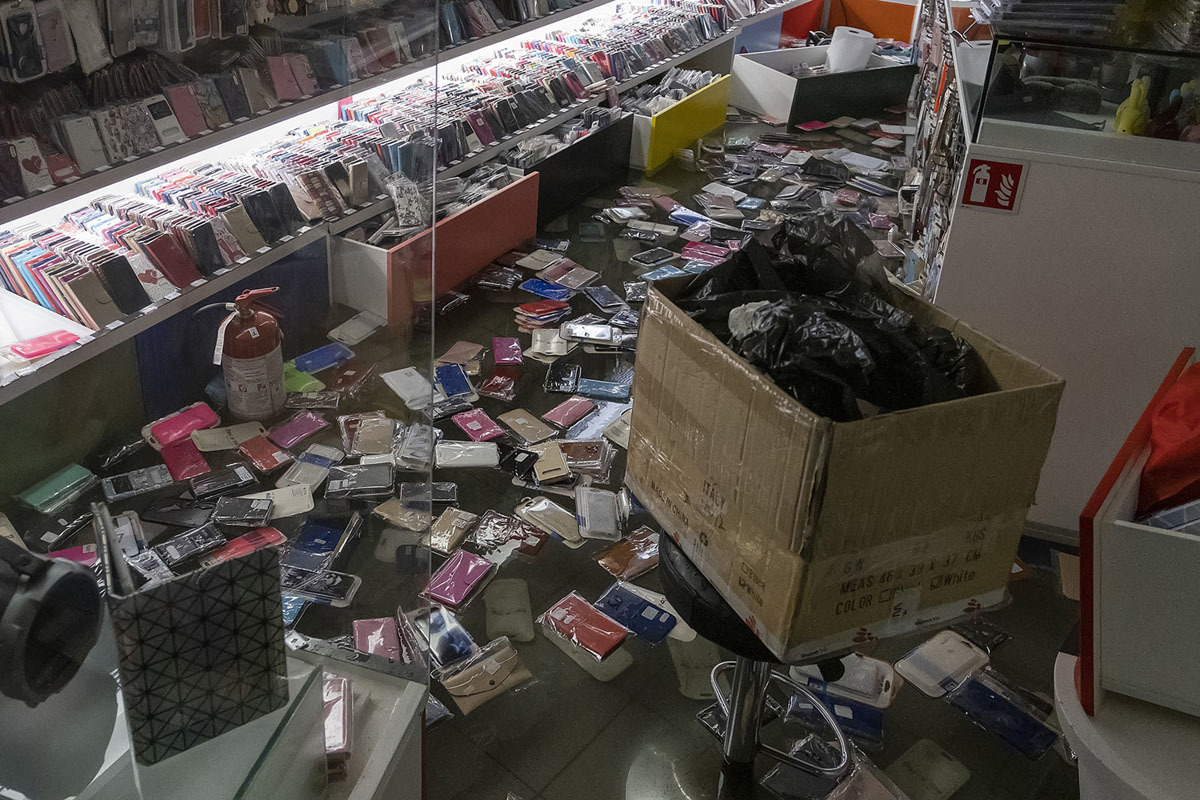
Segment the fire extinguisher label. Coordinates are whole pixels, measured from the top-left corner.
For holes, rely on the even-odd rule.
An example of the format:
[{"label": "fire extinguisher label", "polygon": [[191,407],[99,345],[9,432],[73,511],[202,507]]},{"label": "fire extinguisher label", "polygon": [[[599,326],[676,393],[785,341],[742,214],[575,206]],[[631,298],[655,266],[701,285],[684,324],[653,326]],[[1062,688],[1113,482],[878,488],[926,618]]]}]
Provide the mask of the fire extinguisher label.
[{"label": "fire extinguisher label", "polygon": [[227,392],[228,406],[233,416],[244,419],[266,419],[283,407],[287,396],[284,388],[282,350],[276,346],[268,355],[246,359],[239,359],[226,356],[222,362]]}]

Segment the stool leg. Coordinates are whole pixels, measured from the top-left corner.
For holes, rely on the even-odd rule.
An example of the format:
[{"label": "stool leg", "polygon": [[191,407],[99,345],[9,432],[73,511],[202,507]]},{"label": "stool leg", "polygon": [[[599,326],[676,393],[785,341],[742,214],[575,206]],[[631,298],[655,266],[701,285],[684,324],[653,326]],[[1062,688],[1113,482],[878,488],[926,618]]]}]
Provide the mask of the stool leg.
[{"label": "stool leg", "polygon": [[723,746],[725,763],[735,765],[752,766],[758,747],[758,733],[767,686],[771,673],[771,665],[767,662],[761,662],[739,657],[736,661],[731,689],[731,699]]}]

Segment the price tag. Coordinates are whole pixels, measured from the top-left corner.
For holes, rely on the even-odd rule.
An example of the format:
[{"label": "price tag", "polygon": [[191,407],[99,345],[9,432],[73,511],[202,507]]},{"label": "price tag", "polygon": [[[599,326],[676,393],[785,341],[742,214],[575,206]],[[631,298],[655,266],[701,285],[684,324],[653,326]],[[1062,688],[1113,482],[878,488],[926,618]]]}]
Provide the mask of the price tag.
[{"label": "price tag", "polygon": [[83,345],[88,343],[94,340],[94,336],[90,334],[81,337],[77,340],[76,344]]},{"label": "price tag", "polygon": [[258,248],[256,252],[260,254],[264,254],[271,251],[272,248],[269,246],[263,246],[265,247]]},{"label": "price tag", "polygon": [[124,324],[123,320],[118,319],[111,322],[106,325],[104,329],[111,331],[116,329]]},{"label": "price tag", "polygon": [[199,278],[188,284],[192,287],[197,287],[207,282],[204,278]]},{"label": "price tag", "polygon": [[153,153],[157,153],[163,151],[164,147],[162,145],[151,148],[149,152]]},{"label": "price tag", "polygon": [[210,129],[206,129],[199,131],[196,135],[197,137],[209,135],[214,132]]},{"label": "price tag", "polygon": [[288,234],[281,237],[280,241],[283,242],[288,242],[296,238],[292,235]]},{"label": "price tag", "polygon": [[80,176],[76,175],[72,175],[63,180],[63,184],[69,184],[80,180]]},{"label": "price tag", "polygon": [[177,290],[168,294],[164,297],[164,301],[170,301],[175,299],[181,296],[181,293]]},{"label": "price tag", "polygon": [[244,256],[236,260],[238,264],[243,264],[247,263],[252,259],[248,256]]}]

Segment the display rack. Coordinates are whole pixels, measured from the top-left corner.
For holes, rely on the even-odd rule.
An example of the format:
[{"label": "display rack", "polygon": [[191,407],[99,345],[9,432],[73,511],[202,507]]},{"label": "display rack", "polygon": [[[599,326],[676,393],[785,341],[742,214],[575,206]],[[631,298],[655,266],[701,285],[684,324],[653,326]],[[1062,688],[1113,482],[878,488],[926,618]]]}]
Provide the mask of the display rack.
[{"label": "display rack", "polygon": [[[386,212],[392,205],[390,198],[382,195],[361,207],[349,210],[339,218],[321,222],[283,240],[235,267],[221,270],[212,278],[195,282],[186,291],[178,290],[162,301],[153,303],[31,366],[0,379],[0,405],[37,387],[167,319],[191,307],[301,249]],[[439,170],[438,177],[447,178],[462,175],[514,148],[527,138],[545,133],[605,101],[607,95],[601,93],[530,125],[520,131]],[[616,86],[615,91],[622,92],[656,77],[672,67],[732,42],[737,30],[732,29],[692,49],[658,62]],[[115,169],[102,173],[107,183],[141,174],[143,159],[126,165],[132,172],[117,177]],[[86,193],[81,191],[69,197],[56,197],[47,207]],[[88,191],[103,187],[90,185]],[[546,17],[537,21],[544,25]]]},{"label": "display rack", "polygon": [[[115,166],[106,167],[72,181],[0,207],[0,225],[71,200],[114,183],[201,153],[212,147],[232,141],[368,91],[376,89],[403,78],[434,67],[438,61],[460,57],[538,29],[598,8],[614,0],[585,0],[575,6],[456,45],[443,48],[437,53],[301,100],[281,102],[279,107],[177,144],[156,148],[147,155],[129,159]],[[342,16],[331,11],[330,21]],[[272,24],[287,18],[279,17]]]}]

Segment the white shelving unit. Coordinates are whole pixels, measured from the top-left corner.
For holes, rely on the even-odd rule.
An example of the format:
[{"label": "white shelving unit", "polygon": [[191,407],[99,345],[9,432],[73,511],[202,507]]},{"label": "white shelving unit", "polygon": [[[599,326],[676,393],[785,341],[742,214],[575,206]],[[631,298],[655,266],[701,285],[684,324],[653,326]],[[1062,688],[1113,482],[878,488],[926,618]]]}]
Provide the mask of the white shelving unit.
[{"label": "white shelving unit", "polygon": [[[977,141],[970,139],[976,112],[964,103],[963,82],[984,82],[976,59],[962,59],[962,42],[954,45],[958,102],[967,134],[966,151],[950,199],[952,206],[943,267],[934,297],[941,307],[1067,379],[1056,430],[1030,519],[1030,533],[1069,545],[1077,542],[1079,514],[1100,476],[1097,455],[1114,454],[1161,378],[1161,366],[1200,337],[1195,298],[1200,295],[1200,271],[1195,269],[1195,254],[1200,248],[1200,231],[1186,216],[1200,191],[1200,147],[1177,142],[984,118]],[[964,179],[974,158],[1023,165],[1015,211],[984,208],[963,203]]]}]

